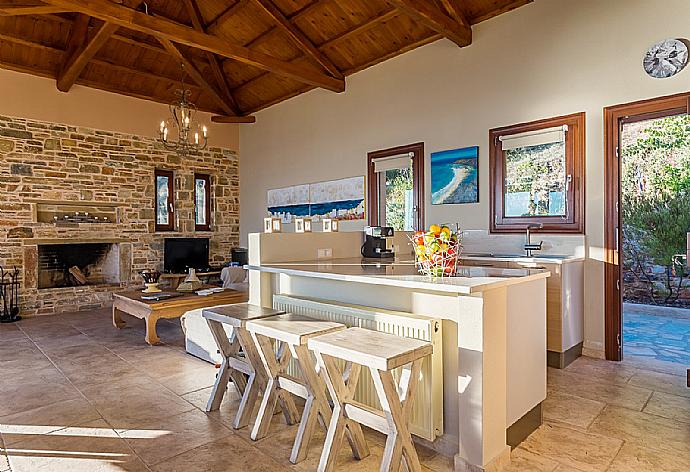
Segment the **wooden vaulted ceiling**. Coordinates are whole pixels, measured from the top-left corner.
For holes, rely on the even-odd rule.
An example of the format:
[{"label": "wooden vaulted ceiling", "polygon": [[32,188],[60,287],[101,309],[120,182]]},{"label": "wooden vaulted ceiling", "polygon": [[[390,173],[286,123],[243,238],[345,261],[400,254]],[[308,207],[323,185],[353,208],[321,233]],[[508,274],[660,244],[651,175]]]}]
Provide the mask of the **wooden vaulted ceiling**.
[{"label": "wooden vaulted ceiling", "polygon": [[0,67],[55,79],[58,89],[67,93],[75,83],[168,104],[175,98],[184,67],[192,99],[199,109],[214,113],[216,122],[253,122],[251,113],[317,87],[337,92],[345,90],[345,77],[389,58],[444,37],[463,47],[472,43],[472,25],[532,1],[527,0],[98,0],[0,0]]}]

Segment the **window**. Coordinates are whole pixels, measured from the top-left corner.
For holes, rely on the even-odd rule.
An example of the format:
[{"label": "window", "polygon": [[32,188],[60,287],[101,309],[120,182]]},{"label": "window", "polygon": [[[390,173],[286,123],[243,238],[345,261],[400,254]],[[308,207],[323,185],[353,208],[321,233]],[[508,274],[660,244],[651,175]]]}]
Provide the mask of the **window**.
[{"label": "window", "polygon": [[529,224],[541,224],[544,231],[556,233],[584,233],[584,112],[572,115],[490,130],[490,224],[491,232],[522,232]]},{"label": "window", "polygon": [[391,226],[397,231],[411,231],[424,228],[424,217],[423,164],[424,148],[423,143],[409,145],[368,153],[368,189],[369,195],[368,202],[369,224],[375,226]]},{"label": "window", "polygon": [[195,211],[195,231],[210,231],[211,209],[211,185],[210,176],[205,174],[194,174],[194,189]]},{"label": "window", "polygon": [[174,175],[172,171],[156,169],[154,174],[155,178],[155,231],[174,231]]}]

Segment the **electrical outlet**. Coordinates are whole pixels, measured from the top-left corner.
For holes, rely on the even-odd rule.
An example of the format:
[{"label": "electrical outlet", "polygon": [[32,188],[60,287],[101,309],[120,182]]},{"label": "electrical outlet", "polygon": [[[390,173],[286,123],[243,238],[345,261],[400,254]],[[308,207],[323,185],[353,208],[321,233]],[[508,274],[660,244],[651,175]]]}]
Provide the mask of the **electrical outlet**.
[{"label": "electrical outlet", "polygon": [[317,250],[317,259],[325,259],[332,258],[332,248],[321,248]]}]

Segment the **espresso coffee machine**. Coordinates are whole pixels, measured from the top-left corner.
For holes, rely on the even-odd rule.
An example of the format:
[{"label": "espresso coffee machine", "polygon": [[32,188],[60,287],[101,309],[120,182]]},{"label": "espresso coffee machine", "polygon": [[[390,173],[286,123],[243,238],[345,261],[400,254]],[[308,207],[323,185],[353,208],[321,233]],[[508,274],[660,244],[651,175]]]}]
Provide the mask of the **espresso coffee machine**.
[{"label": "espresso coffee machine", "polygon": [[387,239],[393,237],[394,231],[392,227],[373,226],[373,227],[365,227],[365,241],[361,248],[361,253],[364,258],[393,258],[395,254],[393,251],[387,248]]}]

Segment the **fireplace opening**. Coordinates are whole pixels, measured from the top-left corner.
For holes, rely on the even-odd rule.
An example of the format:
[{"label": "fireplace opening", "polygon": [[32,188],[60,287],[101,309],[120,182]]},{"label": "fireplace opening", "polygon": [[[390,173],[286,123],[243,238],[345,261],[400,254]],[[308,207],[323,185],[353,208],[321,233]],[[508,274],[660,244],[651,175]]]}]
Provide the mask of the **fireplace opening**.
[{"label": "fireplace opening", "polygon": [[38,289],[110,284],[120,284],[120,268],[119,245],[108,243],[75,243],[68,244],[38,245]]}]

